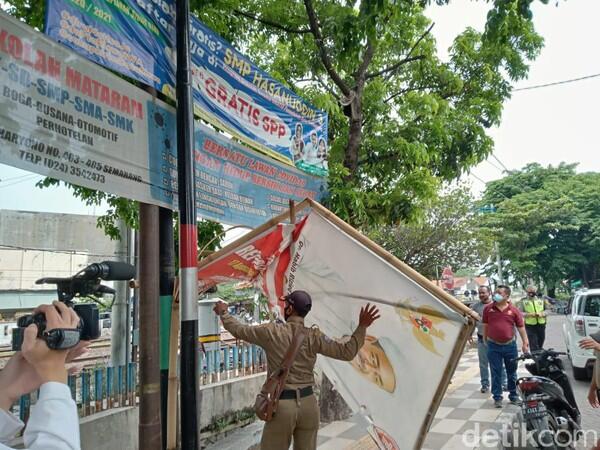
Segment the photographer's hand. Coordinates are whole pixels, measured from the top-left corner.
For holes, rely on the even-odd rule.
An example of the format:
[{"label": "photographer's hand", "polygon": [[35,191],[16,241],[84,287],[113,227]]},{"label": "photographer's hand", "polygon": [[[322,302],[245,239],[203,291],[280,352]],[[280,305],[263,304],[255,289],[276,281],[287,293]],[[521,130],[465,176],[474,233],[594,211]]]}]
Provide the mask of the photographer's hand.
[{"label": "photographer's hand", "polygon": [[[65,366],[68,350],[51,350],[44,340],[37,338],[38,329],[36,325],[32,324],[25,330],[22,348],[22,353],[24,357],[35,370],[42,380],[42,383],[54,381],[55,382],[66,383],[67,379],[67,371]],[[51,305],[43,305],[37,308],[35,312],[43,312],[46,318],[46,330],[49,331],[59,328],[74,329],[79,325],[80,319],[73,309],[69,308],[61,302],[56,301]]]},{"label": "photographer's hand", "polygon": [[[11,358],[0,372],[0,408],[6,410],[22,396],[38,389],[44,383],[44,379],[40,376],[32,364],[31,365],[21,352],[17,352]],[[90,341],[82,341],[76,346],[68,350],[65,361],[69,362],[86,353],[90,344]],[[35,342],[37,335],[37,329],[31,337],[25,339],[33,339]],[[38,340],[45,346],[44,341]],[[48,307],[55,308],[49,304]]]}]

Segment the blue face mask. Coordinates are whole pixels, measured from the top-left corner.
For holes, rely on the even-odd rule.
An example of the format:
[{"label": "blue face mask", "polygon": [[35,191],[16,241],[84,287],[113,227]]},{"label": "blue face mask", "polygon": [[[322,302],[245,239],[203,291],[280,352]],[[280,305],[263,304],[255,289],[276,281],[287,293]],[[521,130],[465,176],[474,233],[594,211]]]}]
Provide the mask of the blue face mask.
[{"label": "blue face mask", "polygon": [[493,298],[492,296],[493,301],[498,302],[503,300],[503,299],[502,295],[501,295],[497,293],[493,295]]}]

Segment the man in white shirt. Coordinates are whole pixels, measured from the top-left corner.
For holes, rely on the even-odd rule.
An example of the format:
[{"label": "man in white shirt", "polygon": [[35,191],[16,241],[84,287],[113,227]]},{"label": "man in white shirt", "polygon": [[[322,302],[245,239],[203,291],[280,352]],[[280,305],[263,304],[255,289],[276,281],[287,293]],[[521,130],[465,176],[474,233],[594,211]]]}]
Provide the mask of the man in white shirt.
[{"label": "man in white shirt", "polygon": [[[40,388],[39,400],[32,408],[31,414],[23,436],[25,448],[31,450],[80,450],[79,424],[76,405],[72,399],[70,390],[67,385],[67,370],[64,363],[82,354],[89,343],[82,343],[69,350],[51,350],[43,339],[37,338],[38,330],[36,325],[31,325],[25,330],[21,353],[17,352],[0,372],[0,450],[11,449],[4,444],[10,442],[23,427],[23,423],[8,412],[11,405],[23,395]],[[55,329],[76,329],[80,320],[74,311],[62,303],[54,301],[53,305],[43,305],[37,308],[35,312],[42,312],[46,315],[47,331]]]}]

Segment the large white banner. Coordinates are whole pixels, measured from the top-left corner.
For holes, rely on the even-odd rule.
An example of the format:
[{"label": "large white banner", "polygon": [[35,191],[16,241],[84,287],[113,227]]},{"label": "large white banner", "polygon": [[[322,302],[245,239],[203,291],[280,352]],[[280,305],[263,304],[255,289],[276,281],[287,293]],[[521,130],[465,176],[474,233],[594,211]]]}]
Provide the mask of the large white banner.
[{"label": "large white banner", "polygon": [[255,281],[269,298],[273,309],[280,309],[279,296],[299,289],[307,291],[313,298],[313,307],[306,319],[306,326],[317,325],[330,339],[348,339],[357,326],[360,308],[368,302],[378,305],[382,317],[369,328],[365,343],[354,360],[348,362],[319,357],[319,364],[351,408],[364,416],[373,437],[383,449],[415,449],[420,447],[463,348],[470,325],[468,309],[388,254],[320,206],[313,203],[313,208],[305,219],[294,225],[275,224],[253,238],[241,240],[199,264],[198,278],[203,285],[233,280]]},{"label": "large white banner", "polygon": [[330,338],[347,339],[357,327],[360,308],[368,301],[377,304],[382,316],[369,328],[365,343],[353,361],[343,362],[320,356],[318,362],[328,377],[352,409],[364,415],[371,424],[389,435],[401,449],[415,448],[423,429],[424,423],[445,370],[450,363],[460,333],[465,324],[465,318],[447,306],[385,261],[354,240],[318,214],[312,213],[308,218],[301,234],[295,244],[295,253],[286,275],[288,293],[301,288],[310,293],[313,299],[313,308],[307,318],[307,326],[315,324]]},{"label": "large white banner", "polygon": [[172,174],[164,172],[176,156],[174,114],[172,108],[143,91],[44,36],[18,20],[0,12],[0,162],[29,171],[144,202],[172,207],[172,203],[160,199],[172,197],[175,189]]}]

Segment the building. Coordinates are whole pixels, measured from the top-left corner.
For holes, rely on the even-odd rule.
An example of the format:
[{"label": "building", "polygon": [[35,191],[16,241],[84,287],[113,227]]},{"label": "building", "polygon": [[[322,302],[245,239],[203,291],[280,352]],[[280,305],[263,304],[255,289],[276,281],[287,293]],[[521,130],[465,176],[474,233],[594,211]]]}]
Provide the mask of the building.
[{"label": "building", "polygon": [[97,225],[97,217],[91,216],[7,210],[0,210],[0,313],[5,321],[19,312],[28,311],[40,304],[56,299],[56,292],[54,286],[36,284],[36,280],[45,277],[69,277],[91,263],[107,260],[124,260],[127,254],[127,247],[119,241],[111,241]]}]

